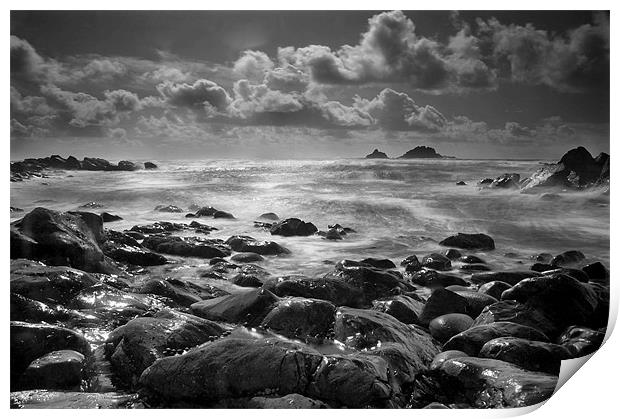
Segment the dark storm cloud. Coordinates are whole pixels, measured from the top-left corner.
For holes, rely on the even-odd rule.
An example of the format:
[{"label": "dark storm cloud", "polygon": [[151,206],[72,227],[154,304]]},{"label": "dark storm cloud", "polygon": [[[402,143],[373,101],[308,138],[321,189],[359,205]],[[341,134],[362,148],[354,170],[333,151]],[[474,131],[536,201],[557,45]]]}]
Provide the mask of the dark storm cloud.
[{"label": "dark storm cloud", "polygon": [[157,89],[170,105],[181,107],[196,108],[210,107],[220,111],[224,111],[230,103],[231,99],[225,89],[210,80],[200,79],[191,84],[183,83],[175,83],[167,81],[157,85]]}]

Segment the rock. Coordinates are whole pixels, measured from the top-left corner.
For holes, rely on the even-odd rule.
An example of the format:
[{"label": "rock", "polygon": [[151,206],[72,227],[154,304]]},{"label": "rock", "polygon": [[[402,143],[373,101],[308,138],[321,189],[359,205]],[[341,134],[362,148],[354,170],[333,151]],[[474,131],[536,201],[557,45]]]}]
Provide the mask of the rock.
[{"label": "rock", "polygon": [[400,265],[406,267],[410,265],[411,265],[411,271],[416,271],[420,269],[422,267],[416,255],[411,255],[406,258],[402,261],[401,261]]},{"label": "rock", "polygon": [[560,254],[554,257],[549,263],[553,266],[563,266],[572,265],[580,262],[585,259],[585,255],[581,252],[576,250],[570,250],[572,251],[567,251]]},{"label": "rock", "polygon": [[422,266],[426,268],[442,271],[446,271],[451,269],[451,262],[447,257],[437,253],[433,253],[426,256],[422,259]]},{"label": "rock", "polygon": [[250,327],[258,326],[266,316],[275,306],[279,299],[272,293],[263,289],[255,289],[247,292],[205,300],[192,304],[190,308],[192,313],[196,315],[210,320],[244,324]]},{"label": "rock", "polygon": [[541,263],[534,263],[530,268],[531,271],[540,272],[540,273],[554,269],[554,266],[549,264]]},{"label": "rock", "polygon": [[542,275],[545,276],[560,274],[568,275],[582,283],[588,283],[589,279],[588,275],[580,269],[564,268],[559,268],[541,272]]},{"label": "rock", "polygon": [[597,296],[590,286],[581,283],[572,277],[560,273],[548,276],[526,279],[502,293],[502,300],[513,300],[523,303],[544,313],[559,327],[567,327],[573,325],[588,325],[593,318],[598,304]]},{"label": "rock", "polygon": [[468,249],[491,250],[495,249],[495,245],[494,241],[490,236],[481,233],[473,234],[458,233],[456,236],[451,236],[441,241],[439,244],[443,246],[454,247],[464,249]]},{"label": "rock", "polygon": [[11,259],[24,258],[44,261],[46,264],[68,266],[90,272],[99,272],[106,273],[112,270],[99,245],[103,235],[103,222],[97,214],[91,214],[87,217],[82,213],[63,213],[38,207],[19,220],[11,224]]},{"label": "rock", "polygon": [[609,282],[609,270],[600,262],[594,262],[583,267],[580,269],[587,274],[590,280],[594,281],[598,281]]},{"label": "rock", "polygon": [[127,394],[121,394],[113,392],[103,393],[95,393],[37,390],[29,390],[27,391],[12,392],[10,398],[11,408],[36,409],[109,409],[128,408],[132,407],[135,396]]},{"label": "rock", "polygon": [[536,272],[530,271],[498,271],[496,272],[491,272],[477,273],[472,275],[470,279],[471,279],[472,283],[479,284],[483,284],[494,281],[499,281],[507,283],[514,286],[522,280],[529,278],[541,276],[541,274]]},{"label": "rock", "polygon": [[458,261],[468,264],[485,264],[486,262],[480,258],[476,256],[472,255],[467,255],[458,258]]},{"label": "rock", "polygon": [[144,168],[148,170],[152,169],[156,169],[159,167],[156,164],[149,161],[144,163]]},{"label": "rock", "polygon": [[224,211],[219,210],[214,213],[213,214],[213,218],[234,219],[235,218],[232,214]]},{"label": "rock", "polygon": [[404,295],[399,295],[385,299],[372,301],[374,311],[375,310],[380,311],[390,315],[402,322],[406,324],[417,324],[424,305],[421,301],[415,300],[414,298]]},{"label": "rock", "polygon": [[388,159],[388,157],[385,153],[381,152],[377,149],[373,149],[375,150],[364,158],[369,159]]},{"label": "rock", "polygon": [[554,256],[548,253],[541,253],[532,257],[532,258],[538,262],[545,263],[549,263],[553,257]]},{"label": "rock", "polygon": [[65,349],[77,351],[86,356],[91,354],[90,346],[82,334],[66,328],[44,324],[36,324],[12,321],[10,327],[10,349],[11,353],[10,360],[11,386],[12,388],[18,384],[20,376],[24,372],[31,362],[40,357],[51,352]]},{"label": "rock", "polygon": [[405,272],[405,278],[416,284],[431,288],[446,287],[455,285],[462,286],[469,285],[464,279],[453,275],[445,274],[429,269],[422,269],[416,272]]},{"label": "rock", "polygon": [[429,369],[431,370],[435,370],[439,369],[444,362],[450,359],[463,357],[467,357],[468,355],[462,351],[454,350],[450,350],[448,351],[444,351],[437,354],[434,358]]},{"label": "rock", "polygon": [[501,337],[515,337],[544,342],[550,341],[543,333],[536,329],[511,322],[495,322],[487,324],[474,326],[454,336],[444,344],[443,350],[460,350],[472,356],[477,356],[485,343],[493,339]]},{"label": "rock", "polygon": [[460,271],[465,272],[475,272],[490,271],[491,269],[487,266],[483,264],[466,264],[459,267]]},{"label": "rock", "polygon": [[106,240],[101,247],[105,255],[116,261],[142,266],[153,266],[166,264],[167,260],[164,256],[151,252],[145,248],[129,235],[111,230],[106,231]]},{"label": "rock", "polygon": [[134,385],[141,373],[158,359],[182,353],[193,347],[218,338],[223,335],[226,329],[217,323],[194,316],[171,310],[162,310],[153,317],[139,317],[116,329],[111,333],[106,343],[106,352],[117,375],[128,384]]},{"label": "rock", "polygon": [[549,317],[544,312],[515,301],[500,301],[486,307],[474,321],[474,326],[499,322],[510,322],[519,324],[540,330],[542,333],[551,338],[555,338],[561,331]]},{"label": "rock", "polygon": [[396,268],[396,266],[391,260],[387,259],[370,258],[366,258],[361,261],[361,262],[378,269],[383,269],[385,270],[389,269]]},{"label": "rock", "polygon": [[277,214],[276,214],[272,212],[268,212],[270,213],[265,213],[261,214],[258,218],[260,220],[275,221],[279,221],[280,219]]},{"label": "rock", "polygon": [[479,287],[478,292],[481,293],[486,294],[498,300],[501,299],[502,292],[512,287],[512,285],[502,281],[492,281],[484,284]]},{"label": "rock", "polygon": [[159,212],[174,213],[181,213],[185,211],[181,208],[177,206],[173,205],[157,205],[154,210]]},{"label": "rock", "polygon": [[456,249],[448,249],[447,251],[446,249],[445,255],[448,259],[453,260],[460,258],[462,256],[461,252]]},{"label": "rock", "polygon": [[434,290],[424,305],[421,315],[419,317],[419,323],[422,325],[427,325],[435,318],[445,314],[456,313],[466,314],[468,309],[467,300],[454,292],[439,288]]},{"label": "rock", "polygon": [[235,284],[239,286],[248,287],[261,287],[270,276],[269,272],[257,265],[253,264],[246,264],[236,268],[237,274],[230,279]]},{"label": "rock", "polygon": [[306,397],[299,394],[295,393],[280,397],[253,397],[249,402],[248,408],[257,409],[326,409],[330,406],[324,403],[324,402]]},{"label": "rock", "polygon": [[483,310],[483,309],[492,304],[499,301],[495,298],[486,294],[469,290],[467,291],[457,291],[456,293],[467,300],[467,314],[471,316],[472,318],[476,318]]},{"label": "rock", "polygon": [[52,324],[57,322],[70,320],[76,314],[60,306],[53,307],[43,303],[23,296],[12,292],[10,295],[10,321],[39,322],[44,322]]},{"label": "rock", "polygon": [[443,156],[437,153],[434,148],[430,147],[422,146],[418,146],[413,149],[408,151],[404,154],[397,158],[402,159],[425,158],[443,158]]},{"label": "rock", "polygon": [[455,184],[458,186],[465,186],[468,184],[463,181],[460,181]]},{"label": "rock", "polygon": [[85,358],[83,354],[72,350],[59,350],[47,354],[32,361],[25,371],[21,380],[20,387],[24,389],[65,389],[78,388],[81,384],[83,372],[85,365]]},{"label": "rock", "polygon": [[497,360],[471,357],[464,357],[450,359],[444,362],[436,372],[445,392],[455,398],[465,400],[474,407],[481,408],[521,407],[533,405],[544,401],[551,397],[557,384],[557,377],[553,375],[544,373],[527,371],[507,362]]},{"label": "rock", "polygon": [[124,160],[119,162],[117,165],[117,170],[122,171],[135,171],[140,169],[140,166],[133,162]]},{"label": "rock", "polygon": [[262,255],[277,255],[290,253],[290,251],[277,243],[272,241],[260,241],[248,236],[232,236],[224,242],[229,245],[231,249],[237,252],[250,252]]},{"label": "rock", "polygon": [[493,188],[500,188],[504,189],[513,188],[519,188],[520,175],[516,173],[507,173],[500,176],[493,180],[493,182],[489,185]]},{"label": "rock", "polygon": [[79,208],[88,209],[97,209],[105,207],[106,206],[102,204],[94,201],[90,201],[92,202],[89,202],[79,206]]},{"label": "rock", "polygon": [[313,234],[317,232],[318,230],[314,224],[305,222],[299,219],[295,218],[288,218],[288,219],[274,223],[270,230],[271,235],[292,236],[308,236]]},{"label": "rock", "polygon": [[212,207],[208,206],[209,207],[201,207],[196,211],[195,216],[198,217],[212,217],[218,210]]},{"label": "rock", "polygon": [[559,375],[562,360],[571,358],[571,353],[563,346],[550,343],[540,342],[520,338],[508,337],[501,337],[489,341],[480,349],[479,357],[484,358],[497,359],[514,364],[526,370],[543,372],[555,375]]},{"label": "rock", "polygon": [[11,264],[11,277],[10,286],[11,292],[19,294],[27,298],[39,301],[48,304],[59,304],[63,305],[69,303],[80,291],[97,283],[96,278],[92,275],[82,271],[66,267],[52,267],[41,265],[20,266],[19,264]]},{"label": "rock", "polygon": [[112,214],[107,212],[104,212],[100,215],[104,223],[105,222],[113,222],[123,220],[123,218],[119,216],[115,215]]},{"label": "rock", "polygon": [[243,252],[245,253],[240,253],[233,255],[230,259],[231,261],[241,263],[248,263],[260,261],[263,261],[264,259],[262,256],[256,253],[250,252]]},{"label": "rock", "polygon": [[453,336],[466,330],[473,324],[473,319],[469,316],[465,314],[455,313],[451,313],[435,317],[429,324],[429,330],[432,336],[440,342],[444,343],[449,340]]},{"label": "rock", "polygon": [[261,326],[269,329],[288,338],[319,342],[331,335],[333,330],[334,316],[336,308],[332,303],[326,301],[299,297],[291,297],[279,300],[276,305],[267,315],[262,321]]},{"label": "rock", "polygon": [[329,240],[342,240],[344,235],[347,233],[343,234],[338,230],[333,228],[331,228],[326,231],[319,231],[315,234],[317,234],[323,237],[324,239]]},{"label": "rock", "polygon": [[596,352],[603,343],[605,334],[605,330],[596,330],[578,326],[571,326],[565,331],[561,335],[558,340],[559,344],[567,348],[570,353],[572,358],[578,358]]},{"label": "rock", "polygon": [[10,206],[10,213],[12,214],[18,212],[23,212],[24,210],[20,208],[16,207]]},{"label": "rock", "polygon": [[358,289],[353,285],[339,279],[329,278],[312,278],[299,275],[292,275],[279,278],[274,290],[275,294],[279,296],[288,296],[312,298],[330,301],[336,305],[346,305],[355,307],[364,306],[365,304],[362,290]]},{"label": "rock", "polygon": [[197,287],[193,288],[186,282],[180,280],[169,278],[164,279],[148,279],[143,285],[136,289],[136,293],[150,294],[157,295],[168,298],[177,304],[184,307],[188,307],[192,304],[202,300],[201,295],[201,290]]},{"label": "rock", "polygon": [[533,174],[523,182],[523,189],[528,189],[542,187],[565,187],[581,189],[597,183],[603,177],[605,179],[604,170],[584,147],[578,147],[567,152],[556,165],[547,165]]},{"label": "rock", "polygon": [[99,158],[95,158],[85,157],[81,164],[81,169],[84,170],[98,171],[99,170],[112,170],[112,166],[110,162],[104,159]]},{"label": "rock", "polygon": [[479,186],[483,186],[492,184],[494,180],[495,179],[490,178],[487,178],[480,180],[478,183]]},{"label": "rock", "polygon": [[[150,224],[137,226],[133,226],[127,234],[133,234],[137,233],[146,234],[159,234],[172,232],[184,230],[187,226],[184,224],[174,223],[161,221]],[[145,239],[142,237],[138,239]]]},{"label": "rock", "polygon": [[192,257],[210,258],[219,257],[228,257],[231,253],[229,248],[222,240],[216,239],[206,239],[199,237],[184,237],[164,235],[159,234],[150,236],[145,238],[142,244],[147,248],[157,252],[181,256]]}]

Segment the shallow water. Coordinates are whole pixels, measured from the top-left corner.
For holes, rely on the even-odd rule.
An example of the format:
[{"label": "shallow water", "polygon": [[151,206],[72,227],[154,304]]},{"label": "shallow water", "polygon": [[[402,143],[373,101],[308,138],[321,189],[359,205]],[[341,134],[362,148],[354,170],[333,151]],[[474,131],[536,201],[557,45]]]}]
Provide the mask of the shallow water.
[{"label": "shallow water", "polygon": [[[478,180],[514,171],[525,177],[541,166],[537,161],[413,160],[408,161],[348,159],[328,161],[241,161],[237,160],[179,161],[158,162],[159,170],[130,172],[56,172],[46,179],[37,179],[11,184],[11,205],[28,211],[38,206],[62,210],[76,210],[82,204],[93,201],[103,204],[104,208],[89,211],[106,211],[123,216],[123,221],[105,224],[107,228],[119,230],[154,221],[189,222],[184,213],[174,214],[156,212],[152,209],[159,204],[174,204],[186,210],[192,204],[209,205],[234,214],[237,220],[203,218],[198,221],[220,228],[210,236],[224,239],[234,234],[247,234],[259,239],[275,240],[292,251],[290,256],[269,258],[261,265],[274,274],[295,273],[313,274],[329,271],[328,261],[334,262],[342,258],[387,257],[396,262],[411,254],[423,255],[439,249],[438,241],[457,232],[483,232],[493,237],[496,243],[496,251],[478,253],[494,269],[527,268],[531,263],[530,256],[543,251],[554,254],[573,249],[582,250],[589,259],[609,264],[609,197],[598,192],[561,192],[558,199],[551,201],[541,199],[541,194],[522,194],[513,190],[481,190],[475,185]],[[254,227],[252,221],[264,212],[274,212],[282,218],[295,217],[312,222],[323,231],[329,224],[339,223],[357,230],[338,243],[317,237],[279,237]],[[455,186],[456,181],[466,181],[467,186]],[[23,213],[10,214],[12,220],[19,218]],[[505,257],[505,253],[516,253],[514,257]]]}]

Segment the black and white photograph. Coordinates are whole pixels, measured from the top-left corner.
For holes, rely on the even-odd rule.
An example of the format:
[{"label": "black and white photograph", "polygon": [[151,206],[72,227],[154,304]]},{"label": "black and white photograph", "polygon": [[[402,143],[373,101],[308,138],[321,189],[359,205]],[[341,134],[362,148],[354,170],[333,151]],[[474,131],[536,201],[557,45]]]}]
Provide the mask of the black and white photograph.
[{"label": "black and white photograph", "polygon": [[[16,3],[10,12],[10,116],[10,147],[10,181],[5,184],[10,207],[10,242],[3,257],[10,270],[10,321],[10,351],[5,345],[11,409],[496,409],[533,407],[554,396],[565,363],[594,354],[602,345],[617,310],[610,296],[610,155],[611,119],[610,10],[423,10],[385,9],[376,1],[371,9],[352,10],[157,10],[158,2],[149,10],[30,10]],[[584,383],[593,396],[604,382]]]}]

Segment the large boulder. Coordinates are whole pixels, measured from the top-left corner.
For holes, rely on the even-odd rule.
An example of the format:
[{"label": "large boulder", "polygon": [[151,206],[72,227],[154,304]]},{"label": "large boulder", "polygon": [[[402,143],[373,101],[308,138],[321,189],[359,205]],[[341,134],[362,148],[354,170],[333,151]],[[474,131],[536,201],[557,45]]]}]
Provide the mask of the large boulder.
[{"label": "large boulder", "polygon": [[262,255],[277,255],[290,253],[290,251],[277,243],[272,241],[260,241],[248,236],[233,236],[228,238],[225,243],[230,246],[231,249],[237,252],[250,252]]},{"label": "large boulder", "polygon": [[149,266],[162,265],[167,263],[167,259],[163,256],[148,250],[127,234],[111,230],[106,230],[106,239],[101,247],[105,255],[116,261],[141,266]]},{"label": "large boulder", "polygon": [[464,352],[471,356],[478,356],[484,344],[493,339],[501,337],[515,337],[544,342],[549,342],[548,337],[538,330],[530,327],[510,322],[495,322],[483,325],[474,326],[454,336],[444,344],[443,350],[459,350]]},{"label": "large boulder", "polygon": [[501,296],[504,291],[512,287],[512,285],[506,282],[502,281],[491,281],[483,284],[478,288],[478,292],[488,295],[498,300],[501,299]]},{"label": "large boulder", "polygon": [[83,354],[73,350],[59,350],[47,354],[31,362],[25,371],[21,380],[20,387],[26,389],[66,389],[79,388],[81,384],[85,367],[85,358]]},{"label": "large boulder", "polygon": [[558,336],[562,329],[557,326],[554,321],[543,312],[539,310],[515,301],[509,301],[503,300],[486,307],[474,321],[474,326],[482,325],[497,322],[510,322],[519,324],[540,330],[544,334],[552,339]]},{"label": "large boulder", "polygon": [[557,383],[557,376],[538,372],[527,371],[513,364],[499,360],[469,357],[458,357],[444,361],[437,370],[437,375],[445,393],[474,407],[480,408],[524,407],[542,402],[550,398],[554,391]]},{"label": "large boulder", "polygon": [[372,304],[374,310],[380,311],[390,315],[402,322],[406,324],[417,324],[419,320],[418,319],[423,309],[424,303],[412,297],[405,295],[398,295],[396,296],[373,301]]},{"label": "large boulder", "polygon": [[443,288],[455,285],[460,286],[467,286],[468,284],[465,280],[457,276],[446,274],[430,269],[424,268],[410,273],[406,267],[405,278],[416,284],[431,288]]},{"label": "large boulder", "polygon": [[180,306],[188,307],[192,304],[202,300],[203,290],[196,286],[192,286],[188,283],[177,279],[169,278],[152,278],[145,282],[134,291],[138,293],[152,294],[164,297],[169,299]]},{"label": "large boulder", "polygon": [[336,307],[331,303],[326,301],[299,297],[292,297],[279,300],[274,308],[266,315],[261,324],[261,326],[269,329],[281,335],[295,339],[300,339],[308,341],[321,341],[331,335],[333,330],[334,318]]},{"label": "large boulder", "polygon": [[496,359],[509,362],[527,370],[544,372],[550,374],[558,375],[560,371],[561,361],[572,357],[570,351],[563,346],[551,343],[534,341],[526,339],[511,337],[502,337],[487,341],[480,351],[479,357],[486,358]]},{"label": "large boulder", "polygon": [[366,302],[362,290],[338,278],[313,278],[300,275],[288,275],[290,276],[279,277],[274,289],[274,293],[279,296],[287,296],[311,298],[325,300],[329,301],[339,306],[344,305],[355,307],[365,306]]},{"label": "large boulder", "polygon": [[443,246],[460,248],[463,249],[468,249],[491,250],[495,249],[495,244],[493,239],[488,235],[481,233],[471,234],[459,233],[442,240],[439,244]]},{"label": "large boulder", "polygon": [[466,299],[454,292],[441,288],[440,288],[433,291],[431,295],[426,302],[420,315],[418,320],[421,325],[427,325],[435,318],[445,314],[456,313],[467,314],[468,310],[468,304]]},{"label": "large boulder", "polygon": [[170,310],[159,311],[154,317],[139,317],[118,328],[111,333],[106,344],[106,351],[117,375],[129,384],[135,384],[140,374],[156,360],[164,357],[179,354],[193,347],[218,338],[223,335],[226,329],[217,323],[194,316]]},{"label": "large boulder", "polygon": [[573,358],[576,358],[591,354],[597,350],[603,343],[605,335],[605,329],[599,329],[597,330],[578,326],[571,326],[563,332],[558,339],[558,343],[567,348]]},{"label": "large boulder", "polygon": [[192,312],[196,315],[210,320],[244,324],[253,327],[260,325],[263,320],[267,315],[275,306],[279,299],[269,291],[260,288],[246,292],[205,300],[195,303],[190,306]]},{"label": "large boulder", "polygon": [[291,236],[308,236],[313,234],[318,231],[317,227],[313,223],[305,222],[297,218],[288,218],[288,219],[274,223],[270,228],[270,232],[272,235]]},{"label": "large boulder", "polygon": [[58,265],[69,266],[89,272],[110,272],[111,268],[100,247],[103,236],[103,222],[100,216],[92,213],[63,213],[43,208],[39,206],[19,220],[11,224],[11,240],[10,250],[12,259],[21,258],[40,260],[50,265]]},{"label": "large boulder", "polygon": [[469,329],[473,325],[473,320],[469,315],[458,313],[451,313],[449,314],[445,314],[437,317],[432,320],[429,325],[429,330],[432,336],[440,342],[444,343],[457,334]]},{"label": "large boulder", "polygon": [[143,242],[143,246],[154,251],[167,254],[190,257],[210,258],[230,256],[231,252],[229,247],[222,240],[216,239],[207,239],[199,237],[185,237],[157,234],[146,237]]},{"label": "large boulder", "polygon": [[432,253],[424,257],[421,264],[425,268],[432,269],[440,271],[444,271],[451,270],[452,266],[451,265],[451,261],[445,256],[441,254],[436,253]]}]

